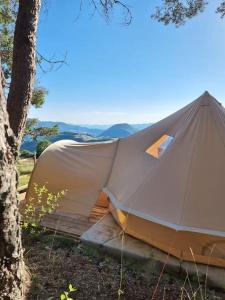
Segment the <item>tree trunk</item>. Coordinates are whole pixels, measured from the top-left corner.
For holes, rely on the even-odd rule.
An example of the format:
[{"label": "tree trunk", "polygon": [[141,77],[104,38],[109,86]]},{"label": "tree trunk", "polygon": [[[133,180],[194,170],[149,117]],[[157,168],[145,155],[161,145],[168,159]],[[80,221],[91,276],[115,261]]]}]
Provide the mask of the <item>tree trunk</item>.
[{"label": "tree trunk", "polygon": [[35,73],[35,49],[37,25],[40,6],[40,0],[19,0],[19,7],[15,30],[12,71],[12,77],[7,104],[7,108],[2,89],[2,82],[0,74],[0,299],[15,300],[19,300],[24,299],[24,273],[23,253],[21,243],[20,220],[16,190],[17,182],[16,161],[18,149],[21,141],[29,107],[32,95],[32,89]]},{"label": "tree trunk", "polygon": [[19,0],[19,9],[16,24],[14,38],[13,63],[12,66],[12,75],[10,87],[7,104],[7,109],[8,109],[10,125],[20,144],[26,123],[27,115],[32,96],[32,91],[35,74],[36,61],[35,59],[36,47],[35,49],[36,41],[36,33],[41,0]]},{"label": "tree trunk", "polygon": [[18,202],[16,192],[17,175],[16,170],[16,163],[17,147],[13,133],[9,127],[8,116],[6,108],[6,102],[3,95],[1,85],[0,88],[0,299],[23,299],[23,282],[24,268],[22,254],[19,212],[18,211]]}]

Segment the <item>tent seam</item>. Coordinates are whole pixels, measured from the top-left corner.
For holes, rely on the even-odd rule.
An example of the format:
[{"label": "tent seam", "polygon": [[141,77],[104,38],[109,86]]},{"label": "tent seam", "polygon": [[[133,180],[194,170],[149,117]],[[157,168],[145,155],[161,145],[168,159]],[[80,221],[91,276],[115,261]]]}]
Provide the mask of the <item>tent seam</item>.
[{"label": "tent seam", "polygon": [[[146,175],[146,180],[145,178],[144,182],[141,183],[137,188],[129,197],[129,198],[128,198],[124,201],[127,202],[128,200],[129,199],[146,183],[147,178],[149,178],[147,175],[152,172],[150,170]],[[186,116],[186,121],[191,118],[191,114],[194,112],[192,111],[196,108],[190,109],[190,113],[189,111],[187,118]],[[175,138],[176,133],[174,136],[174,140],[173,145],[176,141],[176,136]],[[158,162],[159,164],[161,160],[159,158]],[[146,154],[145,150],[144,153]]]},{"label": "tent seam", "polygon": [[165,226],[177,231],[193,232],[198,233],[212,235],[220,237],[225,237],[225,232],[223,231],[206,229],[198,227],[185,226],[170,222],[169,222],[157,217],[151,216],[141,212],[137,212],[136,210],[130,208],[128,209],[124,207],[122,203],[116,199],[116,198],[110,190],[106,188],[104,188],[104,192],[106,192],[115,206],[120,209],[130,214],[131,213],[136,216],[160,225]]},{"label": "tent seam", "polygon": [[[183,216],[183,213],[186,201],[187,194],[188,190],[188,188],[190,177],[190,170],[192,165],[194,153],[196,148],[196,147],[195,143],[193,146],[190,160],[187,173],[187,177],[185,187],[185,192],[183,201],[181,210],[180,213],[179,222],[180,224]],[[191,117],[194,118],[200,110],[200,106],[198,106],[197,110],[193,116]],[[201,124],[198,124],[198,128],[200,125]],[[197,129],[196,132],[197,134]]]},{"label": "tent seam", "polygon": [[119,137],[116,142],[116,148],[114,154],[112,158],[112,161],[110,169],[106,180],[104,186],[103,184],[103,188],[108,185],[109,180],[111,176],[114,164],[114,162],[116,158],[118,151],[119,143],[121,140]]}]

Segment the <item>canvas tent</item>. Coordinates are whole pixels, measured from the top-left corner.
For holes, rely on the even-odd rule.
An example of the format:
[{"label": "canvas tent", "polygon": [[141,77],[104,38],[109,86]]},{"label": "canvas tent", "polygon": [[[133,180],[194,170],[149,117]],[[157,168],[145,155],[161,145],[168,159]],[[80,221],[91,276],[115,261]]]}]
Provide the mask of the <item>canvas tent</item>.
[{"label": "canvas tent", "polygon": [[81,144],[71,141],[60,141],[50,146],[40,157],[33,173],[26,198],[33,196],[33,183],[42,184],[47,183],[50,191],[69,190],[57,210],[64,214],[70,214],[77,213],[88,216],[96,201],[104,201],[107,197],[98,199],[103,190],[110,200],[110,206],[111,212],[118,223],[127,233],[152,245],[184,261],[191,261],[225,267],[225,120],[225,111],[221,104],[206,91],[202,96],[177,112],[146,129],[126,138],[103,143],[87,144]]}]

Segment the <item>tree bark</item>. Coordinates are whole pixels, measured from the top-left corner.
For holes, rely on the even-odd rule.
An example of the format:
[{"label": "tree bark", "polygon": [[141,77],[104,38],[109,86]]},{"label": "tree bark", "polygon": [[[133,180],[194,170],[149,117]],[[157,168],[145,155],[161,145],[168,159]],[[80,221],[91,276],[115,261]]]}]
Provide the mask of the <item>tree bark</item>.
[{"label": "tree bark", "polygon": [[18,203],[16,191],[17,176],[16,169],[16,163],[17,147],[14,135],[9,126],[8,116],[6,108],[6,102],[2,91],[2,87],[0,85],[0,299],[23,299],[23,277],[24,273],[23,256],[21,243],[20,222],[18,208]]},{"label": "tree bark", "polygon": [[19,9],[17,17],[14,38],[13,62],[12,67],[12,74],[10,88],[8,96],[7,107],[9,115],[9,119],[10,125],[16,137],[18,137],[18,142],[20,143],[26,123],[27,115],[32,96],[32,92],[35,73],[36,62],[35,58],[36,48],[36,34],[41,0],[19,0]]},{"label": "tree bark", "polygon": [[18,209],[18,202],[16,190],[17,183],[16,160],[26,121],[29,107],[32,95],[32,89],[35,73],[35,54],[36,34],[40,5],[40,0],[19,0],[19,7],[15,29],[12,71],[12,76],[7,105],[2,89],[1,67],[0,70],[0,299],[9,300],[19,300],[24,299],[24,277],[25,273],[23,259],[23,252],[21,244],[20,217]]}]

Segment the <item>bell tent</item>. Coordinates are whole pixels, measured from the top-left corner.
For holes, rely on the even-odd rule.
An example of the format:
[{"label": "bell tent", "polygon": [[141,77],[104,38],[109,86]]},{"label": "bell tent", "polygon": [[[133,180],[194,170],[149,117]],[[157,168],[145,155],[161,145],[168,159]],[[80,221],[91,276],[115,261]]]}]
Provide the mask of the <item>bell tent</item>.
[{"label": "bell tent", "polygon": [[63,215],[79,214],[88,217],[96,202],[103,204],[109,199],[110,210],[115,219],[125,232],[184,261],[195,261],[199,263],[225,267],[225,116],[225,110],[219,102],[206,91],[202,96],[177,112],[149,127],[129,137],[102,143],[83,144],[68,140],[56,142],[46,149],[38,160],[31,178],[27,195],[27,199],[34,195],[33,187],[35,182],[39,185],[47,184],[49,191],[54,192],[67,188],[67,193],[60,203],[57,211]]}]

